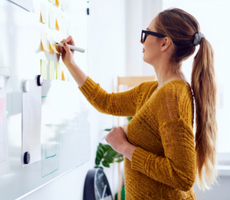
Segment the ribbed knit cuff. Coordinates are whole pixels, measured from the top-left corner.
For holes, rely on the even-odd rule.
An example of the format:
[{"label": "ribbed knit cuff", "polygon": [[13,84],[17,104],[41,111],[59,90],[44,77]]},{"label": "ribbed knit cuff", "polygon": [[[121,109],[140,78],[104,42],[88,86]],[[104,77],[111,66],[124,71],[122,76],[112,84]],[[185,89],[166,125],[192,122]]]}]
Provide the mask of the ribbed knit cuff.
[{"label": "ribbed knit cuff", "polygon": [[132,155],[131,167],[132,169],[140,172],[145,174],[145,165],[148,155],[149,157],[149,152],[146,151],[138,147],[134,150],[134,151]]},{"label": "ribbed knit cuff", "polygon": [[87,77],[87,79],[85,83],[80,87],[78,87],[83,94],[87,99],[93,94],[98,86],[98,84],[93,81],[90,77]]}]

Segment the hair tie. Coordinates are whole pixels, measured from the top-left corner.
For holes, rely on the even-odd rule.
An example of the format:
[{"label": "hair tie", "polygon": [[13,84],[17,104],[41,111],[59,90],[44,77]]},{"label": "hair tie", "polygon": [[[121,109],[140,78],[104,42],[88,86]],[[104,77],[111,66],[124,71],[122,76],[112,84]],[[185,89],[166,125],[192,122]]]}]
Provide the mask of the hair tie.
[{"label": "hair tie", "polygon": [[204,34],[200,33],[202,32],[197,32],[196,34],[195,32],[194,38],[193,45],[196,46],[199,44],[200,44],[202,38],[205,38]]}]

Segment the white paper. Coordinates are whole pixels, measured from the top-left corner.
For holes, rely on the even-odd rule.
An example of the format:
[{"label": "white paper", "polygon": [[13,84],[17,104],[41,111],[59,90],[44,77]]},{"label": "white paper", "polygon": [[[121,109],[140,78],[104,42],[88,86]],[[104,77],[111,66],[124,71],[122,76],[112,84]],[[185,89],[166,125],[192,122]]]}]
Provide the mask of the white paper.
[{"label": "white paper", "polygon": [[8,0],[14,3],[27,10],[31,12],[34,12],[33,4],[33,0]]},{"label": "white paper", "polygon": [[5,88],[9,77],[3,76],[4,78],[4,88],[0,89],[0,175],[2,175],[7,173],[10,171],[8,157],[7,137],[6,112],[6,95]]},{"label": "white paper", "polygon": [[25,166],[23,160],[25,152],[29,152],[30,156],[30,160],[29,164],[33,163],[37,161],[41,160],[41,107],[41,86],[37,85],[36,80],[26,80],[29,81],[30,87],[29,92],[23,92],[22,99],[22,152],[22,166]]}]

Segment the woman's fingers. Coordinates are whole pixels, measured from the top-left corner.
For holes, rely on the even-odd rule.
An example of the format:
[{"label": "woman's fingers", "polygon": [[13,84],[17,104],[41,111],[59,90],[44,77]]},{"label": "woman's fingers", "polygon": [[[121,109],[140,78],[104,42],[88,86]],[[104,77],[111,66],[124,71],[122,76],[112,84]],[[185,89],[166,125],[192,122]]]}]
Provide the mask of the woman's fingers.
[{"label": "woman's fingers", "polygon": [[70,54],[71,52],[69,47],[66,43],[65,41],[63,45],[63,46],[66,52]]},{"label": "woman's fingers", "polygon": [[63,48],[59,45],[56,46],[59,53],[63,53]]},{"label": "woman's fingers", "polygon": [[65,40],[66,43],[71,45],[75,46],[74,40],[73,40],[72,36],[68,36]]},{"label": "woman's fingers", "polygon": [[[64,49],[64,48],[59,45],[57,45],[57,50],[61,53],[63,53]],[[65,42],[64,39],[59,42],[60,43],[64,43]]]}]

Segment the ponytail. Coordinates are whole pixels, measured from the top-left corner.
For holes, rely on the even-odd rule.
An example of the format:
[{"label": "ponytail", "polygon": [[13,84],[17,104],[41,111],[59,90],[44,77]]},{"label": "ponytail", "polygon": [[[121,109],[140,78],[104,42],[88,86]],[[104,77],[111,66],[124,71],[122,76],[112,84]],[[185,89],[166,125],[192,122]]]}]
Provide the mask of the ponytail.
[{"label": "ponytail", "polygon": [[[217,89],[215,80],[214,61],[214,52],[212,47],[210,43],[203,37],[200,44],[199,50],[194,59],[192,69],[191,82],[191,86],[194,93],[196,109],[195,110],[196,114],[195,123],[196,132],[195,137],[196,163],[196,168],[198,172],[197,176],[198,180],[198,185],[202,190],[206,189],[210,189],[210,185],[216,182],[217,172],[215,168],[216,164],[217,144],[216,146],[217,132],[216,109],[216,97]],[[205,177],[207,180],[206,182]]]}]

